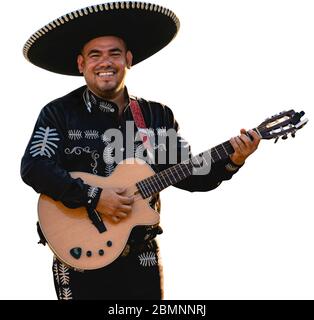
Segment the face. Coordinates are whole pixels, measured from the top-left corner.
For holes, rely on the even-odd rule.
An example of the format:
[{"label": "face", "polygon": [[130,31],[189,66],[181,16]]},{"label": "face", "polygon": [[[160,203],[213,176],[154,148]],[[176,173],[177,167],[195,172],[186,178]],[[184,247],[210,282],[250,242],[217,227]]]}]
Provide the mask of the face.
[{"label": "face", "polygon": [[124,82],[127,70],[131,67],[132,61],[132,56],[131,52],[126,50],[125,42],[119,38],[111,36],[105,36],[103,37],[96,38],[86,43],[81,53],[78,57],[77,61],[79,70],[83,75],[90,90],[100,97],[107,99],[113,99],[124,92]]}]

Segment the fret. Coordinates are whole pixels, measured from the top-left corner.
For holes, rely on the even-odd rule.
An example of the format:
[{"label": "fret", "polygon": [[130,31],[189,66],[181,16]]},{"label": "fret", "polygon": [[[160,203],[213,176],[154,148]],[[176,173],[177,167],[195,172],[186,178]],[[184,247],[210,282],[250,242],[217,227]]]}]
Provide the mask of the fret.
[{"label": "fret", "polygon": [[151,196],[154,192],[154,191],[149,182],[149,179],[151,178],[146,178],[148,179],[143,180],[144,184],[146,185],[148,190]]},{"label": "fret", "polygon": [[167,170],[167,176],[169,180],[171,185],[175,183],[176,181],[176,179],[173,180],[175,181],[172,181],[170,174],[175,178],[174,176],[173,175],[172,170]]},{"label": "fret", "polygon": [[156,175],[156,180],[158,179],[160,182],[161,186],[160,186],[158,191],[163,190],[163,189],[168,187],[170,185],[165,178],[165,172],[161,172]]},{"label": "fret", "polygon": [[[178,166],[176,165],[172,167],[176,173],[178,177],[178,178],[176,178],[177,181],[178,179],[179,177],[180,179],[180,176],[176,168]],[[180,181],[180,180],[179,179],[179,181]]]},{"label": "fret", "polygon": [[210,149],[212,162],[215,163],[217,160],[218,162],[217,156],[214,152],[214,150],[212,149]]},{"label": "fret", "polygon": [[153,193],[156,193],[160,191],[161,190],[156,179],[156,175],[152,176],[148,178],[149,180],[149,182],[153,191]]},{"label": "fret", "polygon": [[177,180],[172,171],[173,170],[169,170],[174,179],[175,183],[176,181]]},{"label": "fret", "polygon": [[152,177],[151,177],[156,183],[157,184],[157,188],[156,192],[158,192],[158,191],[163,189],[159,184],[157,178],[159,176],[156,175]]},{"label": "fret", "polygon": [[193,171],[191,169],[189,166],[189,164],[192,164],[190,163],[188,164],[184,163],[184,164],[187,169],[188,174],[191,175]]},{"label": "fret", "polygon": [[218,154],[218,159],[216,155],[216,158],[214,153],[213,152],[212,155],[214,162],[217,162],[220,158],[220,157],[216,149],[214,148],[216,147],[212,148],[212,151],[215,152],[216,152],[217,156]]},{"label": "fret", "polygon": [[140,192],[142,195],[144,199],[148,197],[149,197],[149,193],[146,189],[143,183],[143,181],[140,182],[136,184],[140,191]]},{"label": "fret", "polygon": [[199,162],[198,156],[199,157],[199,155],[194,157],[193,158],[193,163],[194,165],[196,161],[197,163],[199,168],[202,164]]},{"label": "fret", "polygon": [[146,185],[145,180],[142,180],[141,183],[141,185],[144,191],[145,195],[145,197],[148,197],[150,193],[150,192]]},{"label": "fret", "polygon": [[218,155],[219,159],[221,160],[222,159],[217,149],[216,148],[215,146],[214,149]]},{"label": "fret", "polygon": [[169,171],[171,171],[171,168],[168,169],[163,172],[163,176],[166,178],[168,178],[168,181],[171,183],[169,184],[165,178],[165,182],[169,185],[173,184],[172,183],[172,182],[169,175],[168,174]]},{"label": "fret", "polygon": [[167,184],[165,187],[162,181],[162,179],[161,179],[159,174],[157,174],[156,176],[156,180],[157,178],[160,182],[162,186],[161,190],[167,187]]},{"label": "fret", "polygon": [[229,154],[225,148],[224,144],[221,144],[221,146],[222,146],[224,151],[226,154],[226,156],[229,156]]},{"label": "fret", "polygon": [[177,166],[179,167],[183,174],[184,178],[188,177],[187,176],[183,170],[181,165]]},{"label": "fret", "polygon": [[224,143],[223,144],[225,147],[228,153],[228,155],[232,155],[230,154],[234,153],[234,150],[230,142],[231,141],[227,141]]},{"label": "fret", "polygon": [[202,154],[202,159],[205,163],[207,167],[208,165],[208,164],[206,160],[206,156],[205,158]]}]

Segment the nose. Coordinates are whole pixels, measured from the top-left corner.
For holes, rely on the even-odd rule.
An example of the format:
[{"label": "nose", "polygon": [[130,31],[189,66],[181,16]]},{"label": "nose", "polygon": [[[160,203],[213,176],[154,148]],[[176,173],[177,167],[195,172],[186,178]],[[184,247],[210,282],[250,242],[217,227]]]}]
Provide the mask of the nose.
[{"label": "nose", "polygon": [[98,67],[104,68],[111,67],[113,63],[111,57],[109,56],[104,56],[99,60]]}]

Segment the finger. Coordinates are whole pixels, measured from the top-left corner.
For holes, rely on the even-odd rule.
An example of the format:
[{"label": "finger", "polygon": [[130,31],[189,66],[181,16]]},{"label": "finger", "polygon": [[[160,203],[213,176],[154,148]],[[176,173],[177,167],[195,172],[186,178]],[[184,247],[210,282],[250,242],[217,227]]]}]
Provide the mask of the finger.
[{"label": "finger", "polygon": [[235,137],[235,141],[237,144],[241,153],[242,152],[245,150],[246,146],[244,142],[239,138],[241,137]]},{"label": "finger", "polygon": [[261,139],[259,135],[253,130],[251,130],[249,131],[254,140],[253,139],[253,144],[254,142],[257,146],[258,145]]},{"label": "finger", "polygon": [[238,144],[235,139],[235,137],[234,137],[230,139],[230,142],[235,152],[241,152],[240,148]]},{"label": "finger", "polygon": [[115,188],[114,191],[118,194],[123,194],[126,190],[126,188],[122,187],[118,188]]},{"label": "finger", "polygon": [[123,204],[127,205],[131,205],[134,201],[134,197],[132,195],[131,197],[119,196],[119,201]]},{"label": "finger", "polygon": [[114,216],[117,218],[122,219],[127,217],[128,216],[127,213],[120,211],[116,211]]},{"label": "finger", "polygon": [[120,222],[120,218],[116,217],[117,216],[113,216],[112,215],[111,220],[116,223]]},{"label": "finger", "polygon": [[121,205],[119,208],[120,211],[126,214],[127,214],[131,213],[132,209],[132,207],[127,205]]},{"label": "finger", "polygon": [[241,134],[239,137],[239,138],[243,143],[245,146],[245,147],[249,147],[249,146],[252,142],[252,140],[246,135],[248,134]]},{"label": "finger", "polygon": [[240,131],[240,134],[246,134],[247,132],[248,131],[242,128]]}]

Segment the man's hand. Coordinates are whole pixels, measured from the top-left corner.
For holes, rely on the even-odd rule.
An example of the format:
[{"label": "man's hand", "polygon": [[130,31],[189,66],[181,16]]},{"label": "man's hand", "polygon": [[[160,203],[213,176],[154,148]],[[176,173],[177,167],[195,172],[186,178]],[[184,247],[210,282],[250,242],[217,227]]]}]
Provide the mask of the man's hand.
[{"label": "man's hand", "polygon": [[114,222],[118,222],[122,219],[127,217],[127,216],[131,211],[132,207],[131,206],[134,201],[134,197],[125,196],[121,195],[126,191],[126,188],[103,188],[96,209],[99,213],[108,217]]},{"label": "man's hand", "polygon": [[246,134],[246,130],[241,128],[240,132],[240,136],[235,137],[231,138],[230,142],[233,147],[235,151],[230,157],[233,163],[240,166],[241,165],[245,162],[246,158],[252,154],[257,148],[261,139],[260,138],[258,134],[254,131],[252,130],[248,131],[251,136],[253,137],[253,142]]}]

